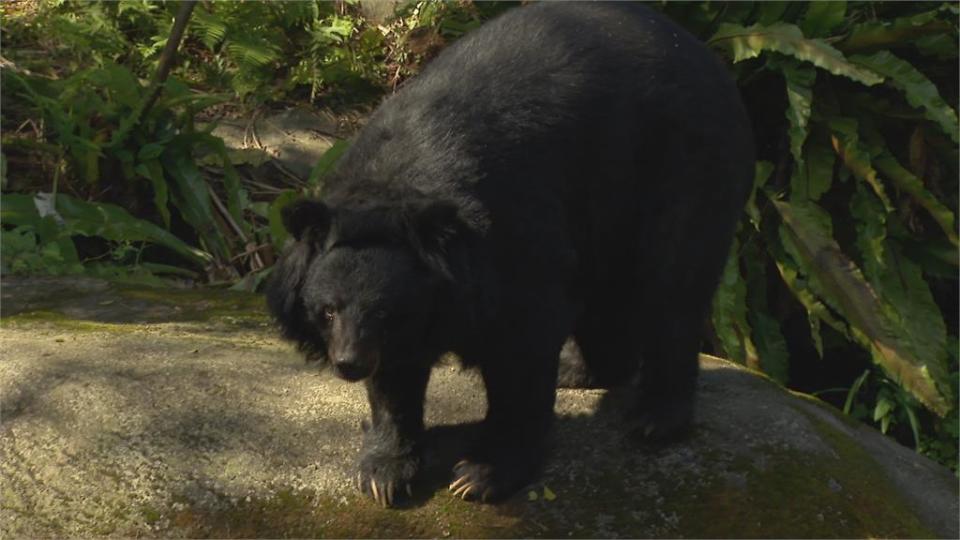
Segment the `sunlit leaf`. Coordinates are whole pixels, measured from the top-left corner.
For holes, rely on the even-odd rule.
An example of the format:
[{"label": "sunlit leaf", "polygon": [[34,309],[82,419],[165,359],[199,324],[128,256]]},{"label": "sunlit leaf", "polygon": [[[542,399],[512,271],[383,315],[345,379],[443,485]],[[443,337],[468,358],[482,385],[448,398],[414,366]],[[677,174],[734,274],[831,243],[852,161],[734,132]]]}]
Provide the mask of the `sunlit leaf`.
[{"label": "sunlit leaf", "polygon": [[65,237],[72,235],[97,236],[108,240],[121,242],[142,241],[152,242],[169,248],[195,263],[203,265],[211,260],[209,255],[188,245],[178,238],[165,230],[151,223],[131,216],[125,209],[111,204],[86,202],[64,194],[56,195],[56,210],[65,222],[61,225],[55,224],[51,218],[40,218],[31,195],[7,194],[3,196],[0,218],[4,224],[22,225],[29,224],[39,228],[43,227],[43,221],[47,221],[50,227],[55,227],[56,234],[44,234],[50,242],[58,235]]},{"label": "sunlit leaf", "polygon": [[782,201],[774,201],[774,205],[780,214],[795,249],[811,278],[815,280],[823,295],[829,298],[848,322],[851,333],[856,340],[870,351],[873,358],[894,379],[926,406],[940,415],[945,415],[951,408],[944,391],[946,377],[944,361],[926,356],[918,356],[911,342],[914,337],[889,318],[889,313],[858,267],[842,253],[828,229],[824,229],[820,212],[811,205],[794,206]]},{"label": "sunlit leaf", "polygon": [[901,165],[890,152],[885,150],[874,159],[877,169],[887,178],[893,181],[896,186],[909,195],[929,213],[944,232],[952,244],[959,245],[956,229],[955,217],[952,211],[944,205],[932,194],[925,187],[922,181]]},{"label": "sunlit leaf", "polygon": [[850,118],[835,117],[830,119],[829,126],[833,134],[832,141],[834,149],[848,169],[858,178],[868,183],[883,203],[886,211],[892,211],[893,207],[881,181],[872,165],[869,151],[861,144],[857,121]]},{"label": "sunlit leaf", "polygon": [[883,78],[870,70],[851,63],[839,51],[820,39],[806,39],[800,29],[795,25],[784,23],[778,23],[767,26],[757,25],[747,27],[731,24],[722,24],[718,31],[709,41],[710,45],[726,47],[731,51],[735,62],[757,57],[764,51],[776,51],[809,62],[835,75],[846,77],[869,86],[882,82]]},{"label": "sunlit leaf", "polygon": [[824,322],[839,333],[849,338],[849,332],[845,323],[836,318],[833,313],[817,296],[810,288],[809,281],[801,277],[797,263],[789,259],[782,253],[775,254],[776,266],[784,283],[793,295],[802,305],[806,311],[812,341],[819,356],[823,358],[823,346],[820,328],[820,323]]}]

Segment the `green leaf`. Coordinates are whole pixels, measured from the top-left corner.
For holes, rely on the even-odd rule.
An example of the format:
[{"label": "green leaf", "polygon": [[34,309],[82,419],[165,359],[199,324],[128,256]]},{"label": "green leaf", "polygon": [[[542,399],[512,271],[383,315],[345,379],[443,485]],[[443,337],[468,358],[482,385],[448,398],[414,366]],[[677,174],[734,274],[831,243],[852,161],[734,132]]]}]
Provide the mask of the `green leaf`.
[{"label": "green leaf", "polygon": [[750,319],[753,329],[753,334],[761,369],[772,378],[782,384],[787,383],[789,372],[789,355],[786,340],[782,332],[778,321],[772,317],[762,312],[754,310],[750,314]]},{"label": "green leaf", "polygon": [[58,210],[64,219],[67,233],[73,235],[98,236],[109,240],[121,242],[140,241],[148,241],[167,247],[199,265],[203,265],[211,261],[209,254],[188,245],[167,231],[151,223],[133,217],[125,209],[111,204],[86,202],[60,193],[56,198]]},{"label": "green leaf", "polygon": [[747,28],[733,24],[722,24],[717,32],[709,41],[709,45],[726,47],[731,50],[735,62],[757,57],[764,51],[775,51],[809,62],[835,75],[846,77],[868,86],[878,84],[884,80],[872,71],[848,62],[841,52],[820,39],[805,39],[800,29],[793,24],[777,23],[768,26],[756,25]]},{"label": "green leaf", "polygon": [[229,251],[215,220],[207,183],[193,162],[189,150],[177,144],[172,151],[165,152],[161,159],[165,173],[173,180],[174,191],[172,198],[176,207],[187,222],[192,226],[207,249],[223,260],[229,259]]},{"label": "green leaf", "polygon": [[312,170],[308,180],[309,185],[322,189],[322,181],[333,169],[340,157],[346,152],[349,147],[349,142],[342,140],[338,140],[322,155]]},{"label": "green leaf", "polygon": [[749,366],[755,369],[759,367],[756,350],[751,338],[751,329],[747,320],[746,285],[740,274],[739,265],[739,243],[735,240],[731,248],[721,279],[714,297],[713,308],[713,321],[714,329],[727,357],[732,360]]},{"label": "green leaf", "polygon": [[858,124],[856,120],[850,118],[834,117],[829,120],[829,128],[833,134],[832,141],[834,149],[848,169],[858,178],[868,183],[883,203],[885,208],[889,212],[893,212],[893,207],[877,174],[872,165],[870,155],[866,148],[861,144],[859,135]]},{"label": "green leaf", "polygon": [[153,189],[153,199],[155,207],[160,215],[165,226],[169,229],[171,220],[170,212],[168,206],[169,196],[167,183],[163,173],[163,169],[158,159],[153,159],[139,164],[135,169],[136,173],[150,181]]},{"label": "green leaf", "polygon": [[137,154],[137,161],[142,162],[156,159],[164,152],[164,145],[157,143],[149,143],[141,146]]},{"label": "green leaf", "polygon": [[[903,337],[904,348],[925,365],[942,366],[942,371],[946,374],[947,348],[947,332],[943,317],[924,276],[924,269],[906,255],[899,242],[885,236],[878,239],[869,237],[873,223],[862,224],[858,218],[858,246],[861,237],[868,236],[867,240],[874,242],[883,242],[882,248],[870,253],[870,257],[864,257],[864,274],[881,300],[881,305],[888,320],[895,326],[897,333]],[[878,203],[874,203],[871,216],[875,216],[880,209]],[[870,197],[869,192],[857,195]]]},{"label": "green leaf", "polygon": [[907,415],[914,439],[915,449],[919,451],[920,447],[919,421],[913,407],[904,403],[902,407]]},{"label": "green leaf", "polygon": [[854,26],[848,37],[837,46],[841,49],[849,52],[872,49],[879,49],[904,44],[921,37],[951,32],[953,27],[948,21],[938,20],[938,9],[892,20],[872,20]]},{"label": "green leaf", "polygon": [[960,143],[960,128],[956,111],[943,100],[934,84],[925,76],[908,62],[897,57],[888,51],[882,51],[869,55],[857,55],[850,58],[851,62],[864,66],[887,77],[887,81],[893,86],[903,92],[908,103],[912,106],[924,110],[925,116],[938,125],[956,143]]},{"label": "green leaf", "polygon": [[102,67],[87,72],[88,83],[107,92],[111,98],[129,110],[135,109],[140,101],[142,88],[134,73],[127,68],[112,62],[106,62]]},{"label": "green leaf", "polygon": [[881,203],[872,193],[863,188],[861,184],[857,184],[856,191],[852,197],[850,206],[851,214],[855,219],[857,235],[856,244],[864,262],[864,267],[868,275],[877,275],[883,268],[885,241],[887,237],[886,230],[886,219],[887,215]]},{"label": "green leaf", "polygon": [[808,324],[810,333],[814,346],[819,358],[822,359],[824,354],[822,336],[820,323],[822,319],[812,315],[808,309]]},{"label": "green leaf", "polygon": [[808,146],[805,158],[794,171],[791,177],[791,198],[796,202],[804,200],[816,201],[829,190],[833,179],[834,165],[836,161],[836,154],[829,146],[812,141]]},{"label": "green leaf", "polygon": [[756,345],[760,366],[763,371],[782,384],[787,383],[789,368],[789,354],[778,321],[769,315],[769,309],[767,297],[768,280],[767,269],[770,255],[763,244],[754,237],[754,241],[745,242],[742,249],[741,262],[746,274],[748,320],[753,330],[753,340]]},{"label": "green leaf", "polygon": [[922,181],[901,165],[898,160],[886,149],[873,160],[877,168],[885,177],[890,179],[899,189],[908,194],[929,213],[944,232],[951,243],[959,246],[955,223],[955,217],[952,211],[937,200],[935,196],[926,189]]},{"label": "green leaf", "polygon": [[942,34],[928,35],[917,39],[914,43],[917,49],[922,55],[934,57],[939,60],[948,60],[957,58],[958,52],[957,39],[949,34],[943,33]]},{"label": "green leaf", "polygon": [[849,333],[845,324],[834,317],[830,310],[810,289],[807,281],[801,278],[799,270],[793,263],[781,260],[777,262],[777,268],[786,286],[806,310],[812,339],[819,356],[823,357],[823,347],[820,329],[820,322],[825,322],[840,333],[847,336]]},{"label": "green leaf", "polygon": [[227,203],[229,212],[234,222],[248,239],[252,234],[248,223],[244,218],[243,213],[249,206],[250,202],[246,190],[242,187],[240,180],[232,163],[225,144],[221,138],[208,134],[192,134],[192,139],[203,145],[210,147],[221,160],[224,177],[224,185],[228,199]]},{"label": "green leaf", "polygon": [[262,67],[279,60],[279,53],[277,48],[274,44],[267,42],[258,36],[236,36],[229,39],[225,47],[231,56],[238,64],[245,65],[252,67]]},{"label": "green leaf", "polygon": [[759,11],[757,22],[762,25],[768,25],[777,22],[781,20],[788,6],[788,2],[771,0],[763,2],[757,4]]},{"label": "green leaf", "polygon": [[877,401],[874,411],[873,416],[873,420],[877,421],[886,416],[893,410],[894,406],[894,402],[888,399],[880,397]]},{"label": "green leaf", "polygon": [[790,59],[786,59],[778,64],[785,78],[788,101],[786,116],[790,124],[789,134],[791,152],[797,165],[803,163],[802,150],[808,131],[807,127],[810,117],[813,97],[812,88],[816,78],[816,70],[813,66]]},{"label": "green leaf", "polygon": [[196,264],[203,265],[211,260],[209,254],[191,247],[175,236],[151,223],[133,217],[119,206],[103,203],[90,203],[62,194],[56,196],[56,208],[65,222],[59,226],[52,217],[40,218],[31,195],[7,194],[0,200],[0,220],[6,225],[28,225],[36,228],[45,243],[57,243],[58,256],[68,261],[77,259],[75,248],[68,237],[72,235],[97,236],[117,242],[144,241],[154,242],[175,251]]},{"label": "green leaf", "polygon": [[191,34],[197,35],[205,46],[210,50],[214,50],[219,43],[225,39],[228,30],[225,21],[220,17],[203,9],[193,11],[190,23]]},{"label": "green leaf", "polygon": [[756,196],[765,184],[774,170],[774,164],[764,161],[757,161],[755,167],[755,174],[754,185],[745,207],[745,211],[754,227],[759,230],[761,219],[760,211],[756,204]]},{"label": "green leaf", "polygon": [[[915,337],[913,331],[902,324],[906,321],[891,320],[890,313],[877,293],[864,277],[860,269],[842,252],[823,222],[824,212],[813,205],[791,205],[782,201],[774,201],[774,205],[780,214],[796,253],[816,288],[848,322],[851,333],[856,341],[869,350],[874,360],[895,380],[931,410],[942,416],[949,412],[951,406],[945,391],[946,369],[944,360],[935,358],[913,341]],[[920,288],[908,287],[909,294],[921,293]]]},{"label": "green leaf", "polygon": [[843,23],[846,13],[846,1],[842,0],[838,1],[834,0],[815,0],[810,2],[809,6],[803,18],[800,23],[800,27],[804,35],[810,37],[824,37],[830,35],[828,34]]},{"label": "green leaf", "polygon": [[41,218],[33,201],[33,196],[29,195],[11,193],[0,196],[0,224],[10,226],[15,226],[28,225],[34,227],[38,227]]},{"label": "green leaf", "polygon": [[[835,317],[831,311],[817,296],[811,289],[808,279],[802,277],[798,264],[787,256],[782,247],[771,245],[771,250],[778,270],[784,283],[794,296],[806,310],[812,338],[819,355],[823,357],[823,349],[820,331],[820,322],[824,322],[839,333],[845,336],[849,336],[849,332],[846,324]],[[787,234],[781,226],[780,236]]]},{"label": "green leaf", "polygon": [[850,415],[852,409],[853,401],[862,386],[866,381],[870,374],[870,370],[867,369],[854,381],[848,393],[843,409],[844,414]]},{"label": "green leaf", "polygon": [[281,213],[283,208],[301,196],[298,192],[291,190],[287,190],[282,193],[270,204],[268,221],[273,244],[278,251],[282,249],[289,235],[284,227]]},{"label": "green leaf", "polygon": [[4,153],[0,151],[0,189],[7,189],[8,182],[7,173],[8,167],[7,163],[7,159]]}]

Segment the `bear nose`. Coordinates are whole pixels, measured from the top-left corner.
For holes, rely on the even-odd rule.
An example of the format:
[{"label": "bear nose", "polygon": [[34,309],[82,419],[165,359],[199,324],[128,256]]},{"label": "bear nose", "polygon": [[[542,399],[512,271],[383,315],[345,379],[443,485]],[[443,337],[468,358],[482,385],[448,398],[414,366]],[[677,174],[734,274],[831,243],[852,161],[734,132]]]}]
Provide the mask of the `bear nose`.
[{"label": "bear nose", "polygon": [[368,370],[360,364],[346,357],[341,357],[334,361],[333,366],[336,371],[338,376],[347,381],[358,381],[369,375]]}]

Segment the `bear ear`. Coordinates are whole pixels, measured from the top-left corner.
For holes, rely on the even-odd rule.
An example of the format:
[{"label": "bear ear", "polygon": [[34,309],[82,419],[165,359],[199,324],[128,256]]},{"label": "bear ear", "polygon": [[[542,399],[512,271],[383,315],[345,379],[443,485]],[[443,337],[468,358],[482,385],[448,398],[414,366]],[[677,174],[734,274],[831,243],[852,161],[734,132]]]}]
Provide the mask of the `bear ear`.
[{"label": "bear ear", "polygon": [[457,207],[451,204],[440,202],[412,204],[404,209],[404,216],[410,241],[422,260],[441,275],[450,280],[454,279],[452,268],[456,266],[456,247],[463,239],[466,229],[459,217]]},{"label": "bear ear", "polygon": [[286,230],[299,242],[310,230],[316,238],[321,239],[326,236],[331,224],[331,213],[328,207],[320,201],[308,199],[300,199],[284,207],[281,212],[283,224]]}]

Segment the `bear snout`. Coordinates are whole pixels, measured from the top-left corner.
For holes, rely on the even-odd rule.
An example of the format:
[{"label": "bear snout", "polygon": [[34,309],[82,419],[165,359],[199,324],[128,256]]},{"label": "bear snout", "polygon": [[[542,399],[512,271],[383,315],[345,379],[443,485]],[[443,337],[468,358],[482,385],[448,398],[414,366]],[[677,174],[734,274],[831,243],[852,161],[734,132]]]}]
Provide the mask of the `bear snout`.
[{"label": "bear snout", "polygon": [[336,375],[342,379],[352,382],[360,381],[372,375],[376,369],[379,363],[379,354],[374,350],[367,349],[365,350],[352,350],[342,351],[338,354],[330,356],[333,359],[332,366]]},{"label": "bear snout", "polygon": [[368,376],[373,372],[364,366],[359,364],[347,361],[336,361],[333,365],[336,375],[342,379],[352,382],[360,381]]}]

